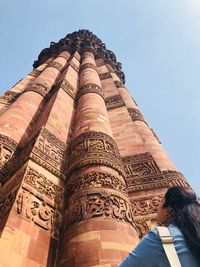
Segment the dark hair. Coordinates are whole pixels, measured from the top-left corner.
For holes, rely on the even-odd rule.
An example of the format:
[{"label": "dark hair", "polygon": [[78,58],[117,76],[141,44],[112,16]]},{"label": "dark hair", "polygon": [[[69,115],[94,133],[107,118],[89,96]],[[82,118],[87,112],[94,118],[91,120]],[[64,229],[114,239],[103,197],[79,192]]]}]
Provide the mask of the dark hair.
[{"label": "dark hair", "polygon": [[200,263],[200,205],[196,195],[191,189],[177,186],[168,189],[165,195],[165,199],[163,207],[171,207],[172,211],[171,215],[170,222],[176,225],[181,231],[191,251],[197,258]]}]

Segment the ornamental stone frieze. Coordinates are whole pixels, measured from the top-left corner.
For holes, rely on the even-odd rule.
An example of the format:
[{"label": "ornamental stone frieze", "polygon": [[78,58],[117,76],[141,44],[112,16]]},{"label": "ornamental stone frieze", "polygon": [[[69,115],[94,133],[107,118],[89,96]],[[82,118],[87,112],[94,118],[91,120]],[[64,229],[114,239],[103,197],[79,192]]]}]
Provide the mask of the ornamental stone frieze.
[{"label": "ornamental stone frieze", "polygon": [[75,99],[76,91],[76,89],[66,80],[68,79],[63,79],[62,83],[61,84],[61,88],[70,96],[74,99]]},{"label": "ornamental stone frieze", "polygon": [[134,225],[132,213],[128,199],[123,197],[123,195],[116,194],[112,193],[99,191],[99,192],[94,190],[93,192],[84,193],[70,199],[68,207],[66,212],[66,227],[68,227],[79,222],[92,219],[95,220],[101,219],[102,220],[111,220],[129,223]]},{"label": "ornamental stone frieze", "polygon": [[81,190],[87,189],[90,188],[103,188],[114,189],[125,194],[126,194],[126,186],[123,178],[118,177],[107,172],[96,172],[92,171],[92,172],[81,175],[77,175],[76,177],[73,177],[67,181],[66,188],[70,195]]},{"label": "ornamental stone frieze", "polygon": [[158,188],[167,187],[174,185],[179,185],[187,187],[188,185],[187,181],[181,173],[176,171],[161,171],[150,153],[146,152],[147,153],[135,154],[136,155],[122,157],[123,162],[126,175],[126,179],[128,190],[129,192],[154,189]]},{"label": "ornamental stone frieze", "polygon": [[122,95],[116,94],[118,95],[111,96],[106,98],[105,101],[107,109],[108,110],[120,107],[125,106],[125,104],[121,96]]},{"label": "ornamental stone frieze", "polygon": [[2,96],[0,98],[0,103],[5,104],[10,104],[14,102],[20,94],[21,93],[18,93],[13,91],[9,91],[7,92]]},{"label": "ornamental stone frieze", "polygon": [[121,162],[121,158],[116,144],[112,138],[105,133],[92,131],[88,131],[80,135],[75,139],[72,142],[70,149],[70,157],[68,173],[70,173],[75,170],[84,166],[101,165],[108,166],[116,170],[120,173],[124,175],[124,171],[123,166]]},{"label": "ornamental stone frieze", "polygon": [[34,84],[34,82],[30,82],[27,86],[23,92],[25,92],[32,91],[37,93],[44,97],[45,97],[51,88],[45,84],[35,82]]},{"label": "ornamental stone frieze", "polygon": [[138,109],[132,108],[128,108],[128,111],[130,116],[133,121],[142,121],[146,123],[148,125],[144,118],[142,114]]},{"label": "ornamental stone frieze", "polygon": [[38,198],[26,190],[22,189],[21,188],[17,195],[16,200],[16,204],[15,209],[17,214],[24,219],[31,223],[32,223],[50,233],[53,237],[57,239],[59,236],[59,230],[61,226],[62,217],[61,212],[48,204],[44,201],[42,199]]},{"label": "ornamental stone frieze", "polygon": [[104,94],[102,88],[96,84],[91,84],[89,83],[85,85],[80,88],[79,89],[77,93],[76,97],[77,101],[82,95],[89,93],[95,93],[99,95],[104,99]]},{"label": "ornamental stone frieze", "polygon": [[68,152],[67,149],[67,145],[63,142],[47,129],[43,128],[34,146],[31,154],[31,158],[36,162],[57,176],[64,180],[65,179],[65,175],[67,162],[67,156]]}]

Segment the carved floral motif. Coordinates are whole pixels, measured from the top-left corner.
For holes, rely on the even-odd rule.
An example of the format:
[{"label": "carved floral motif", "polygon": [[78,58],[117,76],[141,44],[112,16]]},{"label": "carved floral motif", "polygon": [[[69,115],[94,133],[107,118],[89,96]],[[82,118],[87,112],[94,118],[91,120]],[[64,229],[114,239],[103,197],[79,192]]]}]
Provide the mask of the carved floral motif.
[{"label": "carved floral motif", "polygon": [[97,187],[97,188],[101,187],[113,189],[120,191],[123,193],[126,193],[125,182],[124,182],[114,175],[104,172],[92,172],[79,176],[75,177],[77,178],[72,177],[66,184],[67,190],[71,194],[80,190],[82,190],[88,188],[92,188]]},{"label": "carved floral motif", "polygon": [[138,199],[131,201],[131,205],[134,217],[135,216],[145,216],[149,214],[156,213],[157,211],[157,209],[163,198],[163,196],[161,193],[160,195],[152,196],[148,198],[144,197],[143,199],[136,200]]}]

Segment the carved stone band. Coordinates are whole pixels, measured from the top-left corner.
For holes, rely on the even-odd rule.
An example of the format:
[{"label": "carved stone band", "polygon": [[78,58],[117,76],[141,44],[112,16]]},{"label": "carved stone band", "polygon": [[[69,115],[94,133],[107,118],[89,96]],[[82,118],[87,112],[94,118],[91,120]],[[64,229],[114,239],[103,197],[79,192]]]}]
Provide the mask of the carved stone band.
[{"label": "carved stone band", "polygon": [[79,72],[79,67],[73,62],[71,62],[70,65],[76,72]]},{"label": "carved stone band", "polygon": [[153,158],[151,154],[147,152],[147,153],[138,154],[130,156],[127,156],[122,158],[126,175],[126,179],[128,191],[131,192],[142,190],[147,190],[157,188],[167,187],[175,185],[189,186],[187,182],[182,174],[176,171],[167,171],[161,172],[159,168]]},{"label": "carved stone band", "polygon": [[106,72],[106,73],[99,74],[99,76],[100,80],[104,80],[110,78],[112,78],[112,74],[111,76],[110,72]]},{"label": "carved stone band", "polygon": [[81,221],[89,220],[93,219],[98,220],[114,220],[122,222],[126,222],[134,225],[133,221],[132,212],[130,207],[130,203],[126,199],[114,194],[97,192],[90,192],[90,193],[79,195],[79,197],[74,199],[74,198],[70,200],[68,208],[66,214],[66,227],[70,226]]},{"label": "carved stone band", "polygon": [[93,172],[88,173],[75,177],[72,176],[72,178],[70,177],[66,185],[67,193],[68,191],[70,195],[81,190],[83,190],[89,188],[107,188],[116,190],[123,193],[124,194],[126,194],[126,187],[125,182],[120,179],[116,176],[106,172],[97,172],[91,171]]},{"label": "carved stone band", "polygon": [[82,86],[77,93],[76,99],[78,100],[82,95],[89,93],[95,93],[99,95],[100,95],[105,101],[103,92],[102,88],[95,84],[87,84],[83,86]]},{"label": "carved stone band", "polygon": [[17,142],[16,142],[12,139],[4,135],[0,134],[0,166],[2,166],[6,164],[11,158],[13,154],[16,150],[18,146]]},{"label": "carved stone band", "polygon": [[33,91],[34,92],[38,93],[42,96],[45,97],[49,91],[51,89],[49,88],[45,85],[40,83],[29,83],[23,92]]},{"label": "carved stone band", "polygon": [[72,141],[72,144],[70,150],[70,154],[69,173],[77,169],[85,166],[98,165],[103,165],[111,167],[119,172],[124,175],[124,170],[122,164],[120,155],[117,147],[113,139],[105,133],[92,131],[89,131],[82,134]]},{"label": "carved stone band", "polygon": [[67,145],[58,138],[53,134],[46,129],[43,129],[40,134],[33,148],[31,155],[31,159],[32,159],[40,165],[50,171],[55,175],[60,178],[64,180],[65,178],[65,173],[67,153]]},{"label": "carved stone band", "polygon": [[116,88],[127,88],[125,86],[121,81],[115,80],[114,82],[116,86]]},{"label": "carved stone band", "polygon": [[34,77],[38,77],[42,71],[37,69],[33,69],[29,74],[29,75]]},{"label": "carved stone band", "polygon": [[81,64],[80,71],[81,73],[84,69],[91,68],[95,70],[96,70],[96,66],[94,64],[90,63],[86,63],[82,65]]},{"label": "carved stone band", "polygon": [[125,105],[125,104],[121,96],[121,95],[118,94],[118,95],[111,96],[105,99],[106,106],[108,110],[120,107]]},{"label": "carved stone band", "polygon": [[29,167],[26,172],[25,177],[24,176],[22,187],[37,196],[41,199],[45,200],[45,202],[54,207],[57,207],[62,208],[63,206],[64,188],[55,184],[50,180],[45,177],[45,176],[34,169],[30,167]]},{"label": "carved stone band", "polygon": [[54,62],[48,63],[50,64],[46,67],[51,67],[55,68],[59,71],[61,72],[63,68],[63,65],[58,62],[52,61]]},{"label": "carved stone band", "polygon": [[20,94],[20,93],[15,92],[11,91],[6,92],[3,96],[0,96],[0,103],[4,104],[8,104],[13,103]]},{"label": "carved stone band", "polygon": [[62,89],[70,96],[74,99],[75,99],[75,93],[76,89],[66,80],[68,79],[63,79],[61,86]]},{"label": "carved stone band", "polygon": [[141,112],[137,109],[132,108],[128,108],[129,115],[130,115],[133,121],[139,121],[137,120],[142,121],[144,122],[148,125],[143,116]]}]

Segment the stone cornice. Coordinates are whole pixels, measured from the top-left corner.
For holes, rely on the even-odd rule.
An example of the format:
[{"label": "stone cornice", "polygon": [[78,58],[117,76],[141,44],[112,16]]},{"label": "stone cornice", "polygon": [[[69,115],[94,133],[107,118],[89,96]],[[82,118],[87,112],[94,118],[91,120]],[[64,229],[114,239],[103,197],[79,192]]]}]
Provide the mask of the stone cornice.
[{"label": "stone cornice", "polygon": [[121,71],[122,67],[121,68],[121,63],[117,62],[115,54],[111,51],[107,49],[104,43],[95,35],[91,32],[87,30],[79,30],[67,35],[57,43],[55,42],[51,42],[50,47],[48,48],[43,49],[39,55],[38,60],[34,61],[33,67],[35,68],[42,64],[44,61],[53,56],[57,56],[63,51],[67,51],[71,53],[71,54],[75,52],[76,51],[80,51],[78,52],[82,53],[86,51],[92,52],[95,56],[97,58],[102,58],[111,65],[116,74],[117,74],[122,82],[125,83],[125,76],[123,72]]}]

